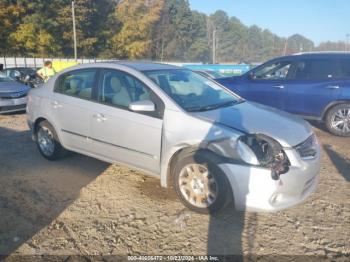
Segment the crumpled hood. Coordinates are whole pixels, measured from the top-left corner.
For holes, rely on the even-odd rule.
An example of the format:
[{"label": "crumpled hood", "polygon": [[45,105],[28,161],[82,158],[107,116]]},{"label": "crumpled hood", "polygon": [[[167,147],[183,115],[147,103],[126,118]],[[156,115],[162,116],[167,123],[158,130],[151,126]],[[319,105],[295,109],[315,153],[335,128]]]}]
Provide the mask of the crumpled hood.
[{"label": "crumpled hood", "polygon": [[28,86],[15,81],[11,82],[0,82],[0,93],[14,93],[26,91],[29,91],[30,87],[28,87]]},{"label": "crumpled hood", "polygon": [[309,123],[298,117],[276,109],[252,102],[244,102],[233,106],[222,108],[215,110],[203,112],[193,113],[193,115],[204,120],[223,125],[227,127],[235,129],[245,133],[254,134],[265,134],[278,141],[282,147],[293,147],[301,143],[311,136],[313,132]]}]

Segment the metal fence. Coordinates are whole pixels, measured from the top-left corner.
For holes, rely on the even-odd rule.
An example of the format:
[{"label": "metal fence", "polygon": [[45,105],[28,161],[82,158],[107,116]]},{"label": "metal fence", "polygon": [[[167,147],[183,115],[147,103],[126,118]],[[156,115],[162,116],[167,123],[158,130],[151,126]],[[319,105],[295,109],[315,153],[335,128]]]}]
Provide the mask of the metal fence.
[{"label": "metal fence", "polygon": [[[72,62],[76,61],[74,59],[66,58],[38,58],[18,57],[0,57],[0,64],[3,64],[4,70],[5,68],[18,67],[42,67],[44,63],[46,60],[55,61],[63,61]],[[80,63],[88,63],[105,61],[107,60],[95,59],[78,59],[77,62]]]},{"label": "metal fence", "polygon": [[[18,57],[0,57],[0,64],[2,64],[4,69],[8,68],[17,67],[33,67],[35,68],[42,67],[45,61],[49,60],[53,62],[55,61],[66,62],[76,62],[80,64],[97,62],[110,61],[116,61],[118,60],[106,59],[86,58],[75,60],[71,58],[40,58]],[[188,68],[194,70],[206,70],[215,71],[223,75],[240,75],[248,71],[252,66],[245,64],[214,64],[216,65],[197,63],[188,63],[174,62],[164,61],[160,63],[162,63],[174,65]]]}]

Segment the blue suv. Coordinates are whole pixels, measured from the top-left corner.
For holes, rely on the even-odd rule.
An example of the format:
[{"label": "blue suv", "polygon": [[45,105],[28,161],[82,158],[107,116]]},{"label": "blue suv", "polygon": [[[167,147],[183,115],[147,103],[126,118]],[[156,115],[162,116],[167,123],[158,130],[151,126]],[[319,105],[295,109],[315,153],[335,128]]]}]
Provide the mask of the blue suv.
[{"label": "blue suv", "polygon": [[291,113],[300,115],[306,119],[324,121],[328,130],[333,134],[340,136],[350,136],[350,52],[320,52],[318,53],[305,53],[282,57],[271,60],[253,69],[241,76],[215,79],[220,83],[246,99],[280,109]]}]

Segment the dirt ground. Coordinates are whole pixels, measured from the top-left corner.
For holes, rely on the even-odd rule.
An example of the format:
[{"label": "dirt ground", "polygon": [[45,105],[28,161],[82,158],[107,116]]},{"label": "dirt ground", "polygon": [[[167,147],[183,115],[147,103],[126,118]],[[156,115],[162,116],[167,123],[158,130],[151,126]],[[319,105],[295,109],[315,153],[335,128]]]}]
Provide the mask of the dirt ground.
[{"label": "dirt ground", "polygon": [[196,214],[188,210],[180,203],[172,190],[161,188],[159,180],[121,166],[112,165],[87,157],[75,154],[58,162],[49,162],[41,157],[30,137],[24,114],[0,115],[0,255],[55,255],[67,258],[71,255],[121,255],[125,254],[184,255],[226,254],[267,255],[283,258],[290,255],[291,260],[300,257],[332,259],[342,261],[350,261],[350,138],[341,138],[332,136],[318,128],[315,129],[323,148],[323,156],[320,182],[316,192],[304,203],[288,210],[272,214],[239,213],[231,210],[214,217]]}]

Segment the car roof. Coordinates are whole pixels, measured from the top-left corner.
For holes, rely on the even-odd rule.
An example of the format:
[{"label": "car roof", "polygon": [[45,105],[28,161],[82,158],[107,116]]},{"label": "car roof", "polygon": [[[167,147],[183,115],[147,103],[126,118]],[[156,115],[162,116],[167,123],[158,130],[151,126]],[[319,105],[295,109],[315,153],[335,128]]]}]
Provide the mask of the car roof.
[{"label": "car roof", "polygon": [[303,58],[350,58],[350,52],[340,51],[320,51],[318,52],[308,52],[292,54],[292,55],[283,56],[273,59],[281,59],[281,58],[285,59],[289,59],[294,60],[294,59],[302,57]]},{"label": "car roof", "polygon": [[121,65],[134,69],[138,71],[146,71],[157,70],[176,69],[181,69],[181,67],[176,66],[167,64],[151,62],[146,62],[120,61],[115,61],[113,62],[102,62],[105,63],[112,63]]}]

